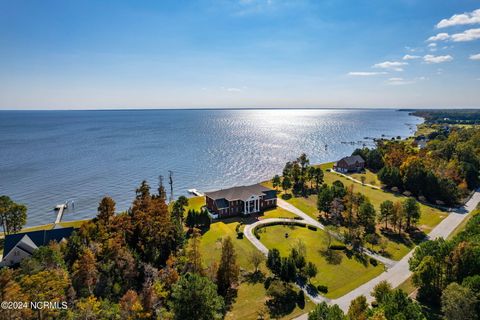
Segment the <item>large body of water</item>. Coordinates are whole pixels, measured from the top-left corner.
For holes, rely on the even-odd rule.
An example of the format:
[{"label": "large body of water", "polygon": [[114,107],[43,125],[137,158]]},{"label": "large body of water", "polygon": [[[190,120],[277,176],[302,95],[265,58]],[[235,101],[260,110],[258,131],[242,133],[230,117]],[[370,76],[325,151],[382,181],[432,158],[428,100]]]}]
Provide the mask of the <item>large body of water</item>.
[{"label": "large body of water", "polygon": [[142,180],[147,179],[155,189],[160,175],[168,176],[168,170],[173,171],[174,196],[185,194],[190,187],[205,191],[238,185],[252,184],[270,178],[281,171],[285,162],[294,159],[304,151],[314,163],[332,161],[349,154],[364,143],[372,144],[366,137],[409,136],[421,119],[396,110],[178,110],[80,111],[0,111],[0,192],[28,206],[28,225],[51,223],[56,219],[52,207],[69,199],[75,199],[75,209],[65,212],[64,221],[93,217],[100,199],[107,194],[116,200],[118,210],[126,210],[134,197],[134,190]]}]

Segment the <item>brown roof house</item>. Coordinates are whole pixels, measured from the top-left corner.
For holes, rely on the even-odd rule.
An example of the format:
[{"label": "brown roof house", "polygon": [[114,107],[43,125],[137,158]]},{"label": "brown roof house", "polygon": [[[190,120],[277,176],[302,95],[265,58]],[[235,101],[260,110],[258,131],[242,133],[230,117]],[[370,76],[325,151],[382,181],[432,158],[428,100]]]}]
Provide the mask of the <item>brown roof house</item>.
[{"label": "brown roof house", "polygon": [[359,172],[365,169],[365,161],[361,156],[357,155],[352,155],[354,156],[345,157],[341,159],[334,164],[334,170],[338,172],[344,173],[353,172]]},{"label": "brown roof house", "polygon": [[213,216],[215,218],[220,218],[241,215],[247,215],[254,213],[262,212],[267,209],[276,207],[277,201],[276,191],[272,189],[263,186],[259,184],[247,186],[241,186],[205,193],[206,201],[206,207]]}]

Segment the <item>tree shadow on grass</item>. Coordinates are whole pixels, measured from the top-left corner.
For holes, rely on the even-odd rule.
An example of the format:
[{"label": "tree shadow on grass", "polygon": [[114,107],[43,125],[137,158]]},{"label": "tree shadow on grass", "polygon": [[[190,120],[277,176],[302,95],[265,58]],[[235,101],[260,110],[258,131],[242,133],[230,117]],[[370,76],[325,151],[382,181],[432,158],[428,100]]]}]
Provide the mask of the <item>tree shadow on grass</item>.
[{"label": "tree shadow on grass", "polygon": [[225,306],[225,310],[230,311],[231,311],[232,308],[237,298],[238,294],[238,289],[236,288],[231,288],[226,292],[228,293],[224,296]]},{"label": "tree shadow on grass", "polygon": [[341,264],[343,258],[342,254],[334,250],[330,249],[326,250],[319,250],[320,255],[323,256],[328,264],[337,265]]}]

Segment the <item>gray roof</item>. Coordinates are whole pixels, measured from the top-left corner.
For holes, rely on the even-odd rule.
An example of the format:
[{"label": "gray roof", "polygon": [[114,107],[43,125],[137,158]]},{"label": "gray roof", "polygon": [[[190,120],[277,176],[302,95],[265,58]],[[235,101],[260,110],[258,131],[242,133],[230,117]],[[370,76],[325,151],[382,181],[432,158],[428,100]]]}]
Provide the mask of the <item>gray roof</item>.
[{"label": "gray roof", "polygon": [[263,196],[267,195],[267,198],[272,198],[276,196],[276,191],[264,186],[258,184],[247,186],[241,186],[210,192],[206,192],[205,195],[212,199],[217,200],[224,199],[228,201],[240,200],[244,201],[251,197],[252,195],[257,196]]},{"label": "gray roof", "polygon": [[363,163],[365,162],[363,158],[359,155],[352,155],[354,156],[345,157],[340,160],[344,160],[347,164],[348,165],[354,165],[356,162]]},{"label": "gray roof", "polygon": [[67,238],[71,235],[74,230],[73,226],[66,228],[54,229],[46,230],[42,230],[27,232],[22,233],[10,234],[5,237],[3,257],[5,257],[13,248],[17,246],[23,250],[29,253],[33,252],[33,250],[41,246],[47,245],[51,241],[55,241],[60,242],[62,239]]}]

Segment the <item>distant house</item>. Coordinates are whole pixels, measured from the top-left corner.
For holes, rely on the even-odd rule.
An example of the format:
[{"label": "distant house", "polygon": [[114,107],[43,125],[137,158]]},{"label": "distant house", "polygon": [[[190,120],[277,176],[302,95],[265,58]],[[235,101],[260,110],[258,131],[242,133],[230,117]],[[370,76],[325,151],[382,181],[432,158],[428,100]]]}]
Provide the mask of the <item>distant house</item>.
[{"label": "distant house", "polygon": [[221,218],[240,215],[246,215],[263,211],[270,208],[275,208],[277,203],[276,191],[258,184],[247,186],[242,186],[205,193],[206,201],[206,208],[213,214]]},{"label": "distant house", "polygon": [[365,160],[359,155],[352,155],[354,156],[345,157],[341,159],[334,164],[334,170],[343,173],[354,172],[358,172],[362,171],[365,167]]},{"label": "distant house", "polygon": [[63,228],[46,230],[42,230],[22,233],[10,234],[5,237],[3,257],[0,263],[0,267],[7,266],[13,266],[19,264],[23,259],[31,256],[35,250],[42,246],[48,245],[52,241],[61,242],[66,240],[71,235],[74,230],[73,226],[68,228]]}]

